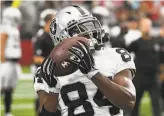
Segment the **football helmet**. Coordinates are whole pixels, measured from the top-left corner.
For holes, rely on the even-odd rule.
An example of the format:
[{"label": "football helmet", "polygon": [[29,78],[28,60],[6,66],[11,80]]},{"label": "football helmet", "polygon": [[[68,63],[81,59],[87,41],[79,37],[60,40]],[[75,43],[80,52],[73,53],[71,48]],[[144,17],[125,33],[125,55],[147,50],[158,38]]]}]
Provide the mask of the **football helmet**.
[{"label": "football helmet", "polygon": [[74,6],[69,6],[63,9],[58,12],[57,13],[51,23],[50,28],[50,34],[54,41],[55,46],[56,45],[64,39],[72,37],[85,37],[89,39],[91,49],[98,45],[102,45],[103,43],[102,38],[104,35],[104,31],[103,31],[100,23],[95,16],[94,18],[93,16],[89,11],[82,7],[73,5]]},{"label": "football helmet", "polygon": [[2,14],[2,24],[7,25],[11,25],[15,27],[19,26],[19,25],[21,21],[22,16],[20,10],[18,8],[8,7],[6,8],[5,8]]}]

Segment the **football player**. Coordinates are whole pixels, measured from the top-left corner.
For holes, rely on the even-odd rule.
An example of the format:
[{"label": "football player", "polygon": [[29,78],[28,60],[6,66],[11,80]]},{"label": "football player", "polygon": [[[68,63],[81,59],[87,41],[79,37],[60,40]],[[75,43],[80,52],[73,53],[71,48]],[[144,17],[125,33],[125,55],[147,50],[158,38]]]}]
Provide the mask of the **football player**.
[{"label": "football player", "polygon": [[7,116],[12,116],[10,112],[11,112],[12,94],[17,82],[18,78],[18,74],[19,74],[18,70],[20,67],[18,63],[18,61],[21,57],[21,45],[20,34],[18,29],[20,24],[21,18],[21,12],[16,8],[9,7],[3,10],[2,21],[1,34],[0,44],[1,42],[1,50],[0,54],[1,58],[0,74],[1,88],[1,92],[4,93],[5,114]]},{"label": "football player", "polygon": [[[36,74],[34,78],[34,90],[38,93],[40,101],[40,109],[39,107],[40,116],[55,116],[55,111],[59,108],[62,116],[123,116],[123,111],[128,112],[132,110],[135,104],[135,88],[132,82],[132,80],[135,74],[135,65],[132,58],[126,50],[121,48],[111,48],[108,46],[108,42],[104,41],[104,34],[101,26],[98,20],[88,11],[82,7],[73,5],[74,6],[69,6],[59,11],[54,18],[51,23],[50,29],[50,33],[56,45],[62,41],[66,38],[75,37],[86,37],[90,42],[90,47],[95,49],[95,51],[91,53],[89,48],[81,41],[78,42],[79,46],[73,46],[69,49],[70,57],[66,60],[69,62],[62,66],[66,68],[70,63],[77,65],[78,69],[74,72],[64,76],[57,76],[53,73],[57,70],[59,71],[51,57],[47,57],[43,62],[41,66],[37,69]],[[64,70],[60,71],[64,73]]]}]

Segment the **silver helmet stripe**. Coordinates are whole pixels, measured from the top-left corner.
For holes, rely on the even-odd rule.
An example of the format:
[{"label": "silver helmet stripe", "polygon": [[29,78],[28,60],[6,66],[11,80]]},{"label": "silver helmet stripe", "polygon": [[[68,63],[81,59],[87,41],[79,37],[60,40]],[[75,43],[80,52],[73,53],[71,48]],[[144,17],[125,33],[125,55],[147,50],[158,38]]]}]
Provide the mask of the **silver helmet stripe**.
[{"label": "silver helmet stripe", "polygon": [[72,6],[76,8],[77,8],[77,9],[83,16],[85,14],[84,10],[78,6],[74,5]]}]

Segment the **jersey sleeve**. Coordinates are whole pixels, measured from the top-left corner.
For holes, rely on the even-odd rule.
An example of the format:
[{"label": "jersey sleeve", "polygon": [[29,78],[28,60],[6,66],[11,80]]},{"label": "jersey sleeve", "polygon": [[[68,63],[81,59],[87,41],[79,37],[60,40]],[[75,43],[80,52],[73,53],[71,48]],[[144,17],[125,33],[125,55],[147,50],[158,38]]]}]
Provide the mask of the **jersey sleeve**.
[{"label": "jersey sleeve", "polygon": [[134,79],[136,69],[133,57],[130,55],[128,51],[122,48],[117,48],[115,49],[116,51],[116,57],[117,61],[116,59],[117,63],[115,73],[116,74],[121,71],[127,69],[129,69],[131,72]]}]

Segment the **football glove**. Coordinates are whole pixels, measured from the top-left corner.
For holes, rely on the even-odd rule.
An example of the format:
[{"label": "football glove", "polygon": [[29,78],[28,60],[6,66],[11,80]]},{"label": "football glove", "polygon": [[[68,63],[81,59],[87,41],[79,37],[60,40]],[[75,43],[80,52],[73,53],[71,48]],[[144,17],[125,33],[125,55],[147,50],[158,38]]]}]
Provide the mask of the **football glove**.
[{"label": "football glove", "polygon": [[41,67],[38,68],[35,74],[34,79],[34,87],[35,91],[43,90],[44,91],[48,93],[50,92],[55,93],[59,93],[60,89],[60,85],[58,80],[56,76],[55,78],[54,71],[55,63],[52,61],[50,57],[47,58],[46,57],[41,66]]},{"label": "football glove", "polygon": [[100,71],[98,70],[94,67],[95,64],[94,59],[92,55],[89,50],[89,49],[84,42],[79,40],[78,43],[80,45],[73,45],[69,50],[70,56],[68,60],[73,63],[75,63],[83,74],[87,74],[85,75],[90,79],[96,74]]}]

